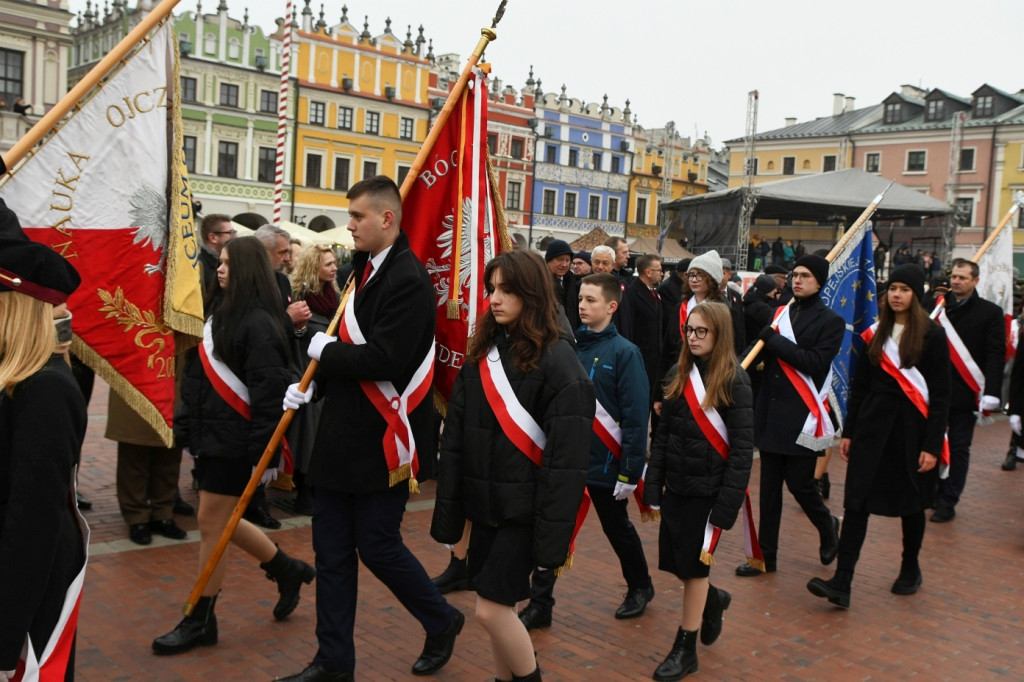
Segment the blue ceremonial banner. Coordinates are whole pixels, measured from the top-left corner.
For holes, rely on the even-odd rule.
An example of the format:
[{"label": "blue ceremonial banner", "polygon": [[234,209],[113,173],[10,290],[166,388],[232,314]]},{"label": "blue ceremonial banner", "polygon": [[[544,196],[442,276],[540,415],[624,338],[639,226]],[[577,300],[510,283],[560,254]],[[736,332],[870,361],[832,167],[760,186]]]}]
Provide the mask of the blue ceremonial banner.
[{"label": "blue ceremonial banner", "polygon": [[841,429],[845,420],[850,384],[858,358],[864,346],[859,334],[876,322],[878,312],[871,232],[870,226],[865,225],[856,236],[847,243],[843,250],[831,263],[828,282],[821,292],[821,297],[826,305],[843,317],[846,325],[846,332],[839,352],[832,364],[832,385],[829,399],[833,414]]}]

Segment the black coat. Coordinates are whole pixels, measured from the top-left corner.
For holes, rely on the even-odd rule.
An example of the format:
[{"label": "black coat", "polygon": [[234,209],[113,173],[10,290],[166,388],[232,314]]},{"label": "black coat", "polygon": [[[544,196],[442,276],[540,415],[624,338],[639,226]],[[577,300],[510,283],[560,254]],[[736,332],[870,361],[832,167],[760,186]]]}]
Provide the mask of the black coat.
[{"label": "black coat", "polygon": [[[391,381],[399,393],[405,390],[432,343],[436,324],[437,301],[429,275],[410,249],[407,237],[401,232],[380,267],[347,305],[355,305],[354,312],[367,343],[360,345],[338,342],[328,344],[323,351],[316,377],[318,395],[324,396],[324,404],[310,466],[310,478],[315,486],[346,493],[383,491],[390,487],[389,474],[383,444],[387,423],[363,392],[359,380]],[[408,416],[416,443],[429,444],[433,420],[433,408],[429,394]],[[353,259],[356,281],[361,281],[369,256],[368,252],[359,252]]]},{"label": "black coat", "polygon": [[503,368],[519,401],[546,434],[546,444],[539,468],[507,438],[484,394],[478,364],[464,364],[455,381],[443,435],[431,534],[438,542],[456,543],[462,536],[466,519],[485,527],[532,526],[534,530],[534,564],[547,568],[561,567],[567,557],[577,512],[584,493],[595,407],[595,392],[568,340],[562,339],[544,351],[538,368],[525,373],[510,362],[505,334],[499,331],[494,340],[500,352]]},{"label": "black coat", "polygon": [[679,304],[682,300],[683,296],[683,284],[682,277],[686,273],[680,273],[674,270],[659,286],[658,291],[661,297],[664,314],[664,318],[668,321],[673,311],[677,310]]},{"label": "black coat", "polygon": [[743,301],[745,326],[744,345],[748,346],[756,341],[761,330],[771,323],[776,309],[772,300],[752,287],[745,295]]},{"label": "black coat", "polygon": [[[1002,382],[1006,359],[1006,328],[1003,311],[998,305],[980,297],[975,289],[970,297],[961,302],[954,302],[951,294],[946,296],[946,315],[985,377],[984,395],[1000,397],[1002,392]],[[977,410],[977,398],[958,373],[954,371],[952,381],[952,393],[951,408],[961,410]]]},{"label": "black coat", "polygon": [[87,418],[84,397],[62,357],[54,355],[41,370],[19,384],[12,397],[0,392],[0,615],[0,670],[15,670],[27,634],[31,636],[35,651],[40,655],[57,622],[68,587],[80,571],[85,557],[79,525],[73,508],[74,496],[71,485],[86,429]]},{"label": "black coat", "polygon": [[943,329],[934,323],[925,336],[921,358],[915,366],[924,376],[929,392],[929,414],[927,421],[906,396],[895,379],[884,370],[870,361],[865,350],[861,355],[852,382],[844,435],[851,438],[844,503],[845,509],[889,516],[899,516],[922,511],[933,506],[938,482],[938,466],[925,473],[917,473],[920,452],[924,451],[939,457],[943,447],[951,390],[951,367],[947,337]]},{"label": "black coat", "polygon": [[[181,384],[181,401],[175,414],[174,429],[177,446],[189,448],[194,456],[227,459],[242,459],[254,465],[258,462],[271,439],[282,414],[282,400],[290,380],[290,356],[279,328],[270,316],[281,314],[277,311],[269,312],[254,306],[231,337],[235,355],[243,364],[232,369],[249,390],[251,419],[247,420],[219,396],[207,376],[197,353],[187,362]],[[270,466],[277,466],[277,454]]]},{"label": "black coat", "polygon": [[661,345],[663,341],[665,328],[665,319],[660,298],[652,295],[650,290],[638,277],[624,291],[621,308],[619,333],[640,350],[652,395],[660,379],[659,370],[661,359]]},{"label": "black coat", "polygon": [[822,302],[818,294],[794,301],[789,314],[797,314],[793,326],[796,344],[778,334],[771,335],[754,364],[764,361],[765,366],[755,409],[754,427],[755,443],[760,450],[778,454],[816,456],[820,453],[795,443],[810,412],[777,361],[782,360],[811,377],[815,386],[820,388],[839,349],[845,332],[845,321]]},{"label": "black coat", "polygon": [[581,325],[579,313],[579,294],[582,278],[578,277],[570,270],[566,274],[560,283],[553,274],[554,285],[557,299],[562,305],[567,321],[568,319],[570,329],[575,330]]},{"label": "black coat", "polygon": [[[752,398],[749,380],[745,372],[738,366],[732,389],[732,404],[726,407],[716,408],[727,428],[730,450],[729,457],[726,461],[706,439],[684,397],[666,400],[654,439],[645,482],[644,502],[659,507],[664,489],[681,496],[713,497],[710,523],[726,530],[733,526],[743,502],[749,479],[753,451]],[[698,369],[705,378],[705,367],[698,361]]]}]

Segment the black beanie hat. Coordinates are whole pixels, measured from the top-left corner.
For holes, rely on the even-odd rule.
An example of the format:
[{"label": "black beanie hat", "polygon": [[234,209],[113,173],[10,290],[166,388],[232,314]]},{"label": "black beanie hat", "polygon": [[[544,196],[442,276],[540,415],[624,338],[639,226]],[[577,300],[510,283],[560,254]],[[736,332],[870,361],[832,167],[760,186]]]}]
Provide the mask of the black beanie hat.
[{"label": "black beanie hat", "polygon": [[818,282],[820,287],[824,287],[828,280],[829,262],[825,257],[809,254],[797,259],[793,267],[802,266],[808,269]]},{"label": "black beanie hat", "polygon": [[894,269],[890,275],[888,285],[897,282],[905,284],[914,292],[919,302],[923,299],[926,276],[922,267],[916,264],[910,263],[901,265]]},{"label": "black beanie hat", "polygon": [[755,290],[766,296],[777,289],[775,278],[769,274],[762,274],[756,278],[752,286]]},{"label": "black beanie hat", "polygon": [[675,267],[675,271],[679,273],[686,273],[693,258],[684,258],[677,263]]},{"label": "black beanie hat", "polygon": [[573,256],[573,251],[566,241],[555,239],[550,242],[547,247],[545,257],[545,261],[550,261],[559,256],[566,255]]}]

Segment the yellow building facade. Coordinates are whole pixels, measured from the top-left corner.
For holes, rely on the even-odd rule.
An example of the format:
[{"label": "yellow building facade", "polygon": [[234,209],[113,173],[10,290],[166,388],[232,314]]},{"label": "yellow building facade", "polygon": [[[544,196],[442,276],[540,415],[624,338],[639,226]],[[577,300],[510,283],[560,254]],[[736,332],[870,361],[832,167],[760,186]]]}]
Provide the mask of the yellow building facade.
[{"label": "yellow building facade", "polygon": [[[844,143],[841,137],[807,140],[758,140],[754,148],[755,172],[753,182],[757,184],[852,167],[853,157],[853,146]],[[729,188],[735,188],[744,185],[745,163],[744,151],[741,139],[731,147],[729,170]]]},{"label": "yellow building facade", "polygon": [[701,139],[691,145],[690,140],[671,133],[666,134],[664,129],[641,131],[634,136],[635,149],[629,191],[627,230],[629,237],[658,237],[661,231],[658,214],[658,205],[683,197],[707,193],[707,176],[710,153],[705,140]]}]

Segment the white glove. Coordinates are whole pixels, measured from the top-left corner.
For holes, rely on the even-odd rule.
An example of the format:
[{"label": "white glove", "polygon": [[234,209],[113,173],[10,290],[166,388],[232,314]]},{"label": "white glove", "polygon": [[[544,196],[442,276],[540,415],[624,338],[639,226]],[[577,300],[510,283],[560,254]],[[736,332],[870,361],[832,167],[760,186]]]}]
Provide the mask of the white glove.
[{"label": "white glove", "polygon": [[659,511],[660,513],[660,505],[650,505],[649,508],[654,511]]},{"label": "white glove", "polygon": [[1012,430],[1015,434],[1019,436],[1021,435],[1022,425],[1021,416],[1015,414],[1009,416],[1009,423]]},{"label": "white glove", "polygon": [[299,391],[299,383],[290,384],[287,389],[283,402],[283,410],[297,410],[302,406],[309,403],[312,399],[316,386],[315,381],[311,381],[309,387],[305,393]]},{"label": "white glove", "polygon": [[627,499],[633,492],[637,486],[636,484],[625,483],[621,481],[617,481],[614,488],[613,493],[614,499],[619,501]]},{"label": "white glove", "polygon": [[328,344],[337,341],[337,337],[329,336],[323,332],[317,332],[312,338],[309,345],[307,353],[308,357],[319,362],[323,350]]},{"label": "white glove", "polygon": [[997,411],[1001,406],[1000,398],[993,396],[985,395],[981,398],[980,405],[981,410],[990,411]]},{"label": "white glove", "polygon": [[[265,485],[275,480],[278,476],[278,469],[275,467],[268,467],[264,472],[260,480],[260,485]],[[254,473],[256,467],[255,466],[251,469]]]},{"label": "white glove", "polygon": [[[182,447],[182,454],[183,454],[194,460],[196,458],[195,457],[188,447],[184,447],[183,449]],[[0,680],[0,682],[2,682],[2,680]]]}]

